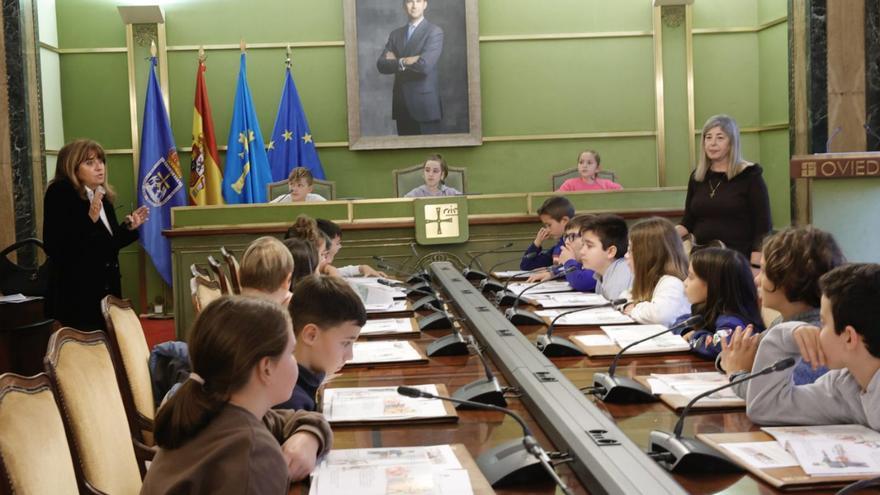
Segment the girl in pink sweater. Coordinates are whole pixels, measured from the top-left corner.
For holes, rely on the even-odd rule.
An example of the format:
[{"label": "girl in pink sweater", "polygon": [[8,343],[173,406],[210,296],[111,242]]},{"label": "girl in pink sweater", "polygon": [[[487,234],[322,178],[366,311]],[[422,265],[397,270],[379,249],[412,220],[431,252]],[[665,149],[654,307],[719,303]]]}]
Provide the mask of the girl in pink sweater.
[{"label": "girl in pink sweater", "polygon": [[600,166],[600,155],[594,150],[589,149],[581,152],[578,159],[578,167],[579,177],[566,180],[558,190],[561,192],[584,191],[613,190],[617,190],[622,189],[622,186],[610,180],[600,178],[597,176]]}]

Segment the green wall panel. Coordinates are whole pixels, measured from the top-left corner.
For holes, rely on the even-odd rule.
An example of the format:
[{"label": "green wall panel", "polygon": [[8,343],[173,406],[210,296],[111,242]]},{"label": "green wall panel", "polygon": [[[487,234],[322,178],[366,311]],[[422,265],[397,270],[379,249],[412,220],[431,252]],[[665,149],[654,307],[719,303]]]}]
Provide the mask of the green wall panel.
[{"label": "green wall panel", "polygon": [[558,0],[538,2],[531,0],[483,0],[479,2],[480,30],[481,35],[499,35],[522,34],[596,32],[635,31],[652,31],[652,14],[648,3],[642,0],[614,0],[613,4],[607,0]]},{"label": "green wall panel", "polygon": [[760,119],[763,125],[787,122],[789,118],[788,76],[788,24],[780,24],[764,30],[758,34],[759,52],[759,91]]},{"label": "green wall panel", "polygon": [[764,131],[759,135],[760,147],[760,161],[764,170],[764,177],[770,191],[770,200],[774,227],[781,228],[791,224],[790,204],[789,171],[789,130]]},{"label": "green wall panel", "polygon": [[58,38],[59,47],[82,48],[117,47],[125,47],[125,29],[117,9],[117,5],[123,3],[105,0],[56,0],[55,7],[57,20]]},{"label": "green wall panel", "polygon": [[[481,46],[481,70],[484,132],[485,136],[615,131],[654,130],[653,54],[651,37],[633,38],[551,41],[536,43],[488,43]],[[566,99],[559,95],[572,95]]]},{"label": "green wall panel", "polygon": [[106,148],[129,148],[131,141],[126,54],[106,53],[104,54],[65,54],[60,58],[62,94],[63,118],[65,137],[68,141],[80,137],[87,137],[98,140]]},{"label": "green wall panel", "polygon": [[745,27],[756,26],[758,22],[757,4],[767,0],[700,0],[693,3],[693,25],[695,29],[702,28]]},{"label": "green wall panel", "polygon": [[788,15],[788,0],[760,0],[757,2],[758,12],[758,17],[757,22],[763,24]]},{"label": "green wall panel", "polygon": [[[741,128],[756,126],[760,123],[759,110],[758,57],[753,55],[758,53],[758,42],[757,35],[753,33],[711,34],[694,36],[694,58],[695,114],[696,129],[700,130],[707,118],[715,114],[725,113],[734,117]],[[743,53],[752,53],[751,57],[743,56]]]},{"label": "green wall panel", "polygon": [[684,24],[675,27],[663,27],[662,35],[663,49],[664,107],[666,142],[666,186],[686,186],[693,166],[690,159],[688,120],[686,39]]}]

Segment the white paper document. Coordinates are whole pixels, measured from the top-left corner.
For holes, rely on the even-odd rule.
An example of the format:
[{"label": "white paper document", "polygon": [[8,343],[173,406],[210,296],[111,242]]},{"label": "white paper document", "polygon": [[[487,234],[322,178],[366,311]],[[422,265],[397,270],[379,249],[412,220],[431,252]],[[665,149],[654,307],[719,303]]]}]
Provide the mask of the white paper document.
[{"label": "white paper document", "polygon": [[361,329],[360,335],[388,334],[401,333],[410,333],[418,330],[413,327],[411,318],[386,318],[384,319],[376,319],[368,320]]},{"label": "white paper document", "polygon": [[[554,325],[561,326],[595,325],[610,324],[620,324],[635,323],[630,317],[610,307],[603,307],[580,311],[563,316],[556,321]],[[538,315],[552,320],[561,314],[572,310],[568,309],[542,309],[534,312]]]},{"label": "white paper document", "polygon": [[468,474],[461,466],[449,445],[440,446],[397,448],[332,450],[312,473],[310,495],[456,495],[473,493]]},{"label": "white paper document", "polygon": [[404,299],[405,300],[394,300],[389,304],[384,303],[372,305],[366,303],[365,306],[367,313],[394,313],[411,311],[408,305],[408,301]]},{"label": "white paper document", "polygon": [[413,345],[410,341],[369,341],[367,342],[355,342],[353,345],[353,358],[345,364],[356,364],[379,363],[420,360],[424,358]]},{"label": "white paper document", "polygon": [[[399,420],[445,417],[449,415],[442,401],[423,398],[413,398],[400,395],[397,391],[397,387],[360,387],[356,388],[329,388],[324,390],[322,405],[322,411],[329,422],[345,422]],[[436,385],[425,385],[411,386],[437,396],[438,392]]]},{"label": "white paper document", "polygon": [[773,437],[789,452],[797,459],[801,467],[807,474],[817,476],[868,474],[880,474],[880,433],[860,425],[831,425],[827,426],[781,427],[766,427],[761,429]]},{"label": "white paper document", "polygon": [[[619,325],[617,326],[600,326],[601,330],[617,345],[622,348],[636,341],[657,333],[665,329],[663,325]],[[659,336],[637,345],[628,350],[623,354],[633,354],[656,353],[686,351],[690,350],[690,345],[681,336],[667,333]]]},{"label": "white paper document", "polygon": [[777,442],[773,441],[759,442],[724,443],[719,446],[733,456],[738,458],[743,462],[757,469],[767,469],[799,466],[798,461]]},{"label": "white paper document", "polygon": [[524,282],[515,282],[508,284],[508,290],[517,295],[528,288],[524,295],[524,296],[540,294],[571,292],[573,290],[566,280],[553,280],[541,283],[537,282],[528,283]]},{"label": "white paper document", "polygon": [[[351,277],[346,279],[352,286],[357,285],[362,285],[383,290],[389,292],[394,299],[401,299],[406,298],[406,292],[404,287],[400,286],[395,286],[393,287],[379,283],[380,277]],[[395,282],[392,279],[391,282]]]},{"label": "white paper document", "polygon": [[583,335],[577,335],[570,337],[572,339],[587,347],[597,347],[614,345],[614,343],[607,335],[601,334],[587,334]]},{"label": "white paper document", "polygon": [[522,272],[521,270],[510,270],[508,271],[499,271],[493,272],[493,277],[500,279],[514,278],[515,279],[527,279],[531,274]]},{"label": "white paper document", "polygon": [[599,294],[576,292],[569,292],[567,293],[537,294],[533,295],[526,294],[529,301],[546,309],[559,308],[567,308],[591,306],[608,303],[608,300]]},{"label": "white paper document", "polygon": [[[663,394],[676,394],[691,398],[707,391],[729,383],[727,376],[718,372],[696,372],[692,373],[670,374],[651,374],[647,381],[651,384],[652,393],[656,395]],[[714,403],[728,403],[732,401],[744,402],[730,389],[724,389],[701,399],[696,404],[703,405],[710,405]]]}]

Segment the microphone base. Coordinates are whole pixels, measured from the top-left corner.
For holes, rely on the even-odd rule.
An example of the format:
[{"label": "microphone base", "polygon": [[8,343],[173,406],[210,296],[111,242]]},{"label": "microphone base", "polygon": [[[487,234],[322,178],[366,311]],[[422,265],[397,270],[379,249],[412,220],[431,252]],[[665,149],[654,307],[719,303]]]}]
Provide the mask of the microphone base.
[{"label": "microphone base", "polygon": [[447,314],[436,312],[417,319],[417,323],[421,331],[427,330],[446,329],[452,328],[453,323]]},{"label": "microphone base", "polygon": [[420,272],[412,275],[406,280],[406,284],[413,285],[421,283],[426,283],[431,284],[431,279],[430,275],[426,272]]},{"label": "microphone base", "polygon": [[540,352],[547,357],[572,357],[583,356],[586,354],[569,339],[556,336],[547,337],[545,334],[538,337],[536,345]]},{"label": "microphone base", "polygon": [[607,373],[595,373],[593,379],[595,388],[605,392],[597,395],[600,400],[610,403],[641,403],[654,402],[658,400],[651,392],[651,390],[641,384],[630,378],[622,376],[612,376]]},{"label": "microphone base", "polygon": [[504,284],[495,279],[487,278],[482,280],[480,284],[480,288],[482,292],[496,292],[501,290],[504,288]]},{"label": "microphone base", "polygon": [[[462,386],[453,393],[452,397],[460,400],[464,400],[497,406],[506,408],[508,404],[497,379],[480,379]],[[478,409],[464,404],[455,404],[456,409]]]},{"label": "microphone base", "polygon": [[412,309],[415,311],[423,310],[424,309],[428,309],[427,306],[432,306],[437,309],[442,310],[442,304],[437,298],[432,295],[428,295],[430,296],[425,296],[418,300],[412,303]]},{"label": "microphone base", "polygon": [[658,464],[669,471],[679,473],[702,472],[737,472],[743,470],[725,455],[695,438],[683,437],[676,437],[671,433],[655,430],[650,433],[650,453],[667,454],[670,459],[657,459]]},{"label": "microphone base", "polygon": [[546,325],[546,321],[541,317],[531,311],[520,309],[509,308],[505,312],[505,316],[513,325]]},{"label": "microphone base", "polygon": [[447,335],[432,342],[426,347],[426,353],[428,357],[443,356],[453,356],[468,355],[470,351],[467,344],[463,339],[460,333],[456,332]]},{"label": "microphone base", "polygon": [[413,288],[404,289],[405,295],[406,293],[406,298],[416,300],[423,297],[428,296],[436,296],[436,293],[432,290],[428,290],[419,288],[417,289]]},{"label": "microphone base", "polygon": [[485,272],[475,269],[465,268],[463,272],[462,272],[466,279],[472,281],[479,280],[483,280],[488,278],[488,276]]},{"label": "microphone base", "polygon": [[477,465],[492,487],[503,486],[509,486],[515,484],[531,484],[536,482],[551,481],[552,479],[540,461],[525,449],[522,437],[500,445],[480,455],[476,460]]}]

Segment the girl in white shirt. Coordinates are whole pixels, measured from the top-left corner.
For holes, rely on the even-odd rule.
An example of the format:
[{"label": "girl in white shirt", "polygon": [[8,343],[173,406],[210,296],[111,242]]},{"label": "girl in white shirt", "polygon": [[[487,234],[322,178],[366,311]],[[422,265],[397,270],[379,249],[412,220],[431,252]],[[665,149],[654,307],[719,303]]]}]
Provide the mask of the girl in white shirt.
[{"label": "girl in white shirt", "polygon": [[683,281],[687,275],[688,263],[681,240],[670,221],[659,217],[653,217],[637,222],[630,231],[629,248],[625,256],[634,274],[632,290],[620,295],[632,301],[624,307],[624,312],[640,323],[651,324],[671,325],[677,317],[690,311],[690,305],[685,294]]}]

